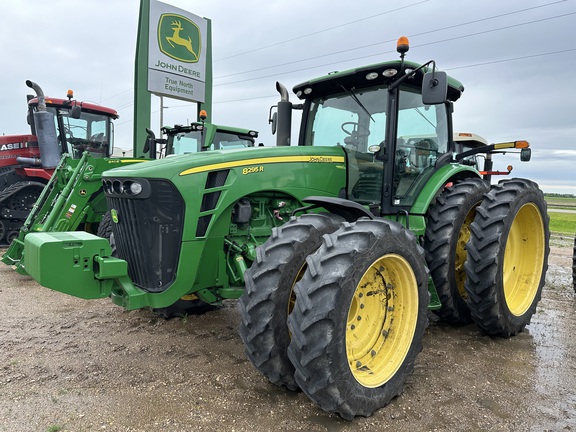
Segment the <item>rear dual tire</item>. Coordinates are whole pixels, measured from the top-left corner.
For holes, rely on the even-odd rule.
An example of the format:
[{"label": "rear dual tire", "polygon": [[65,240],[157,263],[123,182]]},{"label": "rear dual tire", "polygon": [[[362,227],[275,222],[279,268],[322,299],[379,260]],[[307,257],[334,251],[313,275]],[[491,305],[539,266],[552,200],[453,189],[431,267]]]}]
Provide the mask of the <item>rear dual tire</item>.
[{"label": "rear dual tire", "polygon": [[476,324],[488,334],[506,337],[512,336],[523,330],[535,312],[537,304],[541,297],[548,265],[549,243],[549,219],[543,194],[537,184],[525,179],[514,179],[501,182],[492,188],[476,211],[476,217],[471,226],[471,236],[467,247],[468,255],[465,265],[467,277],[465,285],[471,315]]},{"label": "rear dual tire", "polygon": [[445,190],[430,209],[425,239],[426,256],[432,278],[442,304],[441,309],[435,312],[444,320],[453,324],[466,324],[473,321],[488,334],[508,337],[516,334],[528,324],[540,299],[545,277],[549,247],[549,224],[544,196],[536,184],[526,179],[514,179],[502,181],[491,189],[487,183],[480,179],[468,179]]},{"label": "rear dual tire", "polygon": [[456,325],[468,324],[472,322],[470,311],[467,304],[467,294],[465,288],[466,273],[464,269],[464,264],[467,258],[466,245],[470,238],[470,226],[474,220],[477,208],[481,203],[485,194],[490,191],[489,183],[479,178],[469,178],[446,189],[439,195],[429,211],[424,242],[428,267],[441,303],[441,308],[433,312],[444,321]]},{"label": "rear dual tire", "polygon": [[415,358],[422,348],[422,341],[427,322],[427,308],[429,300],[424,252],[418,245],[413,234],[398,223],[385,220],[360,220],[353,224],[345,223],[336,233],[325,236],[321,248],[307,259],[308,266],[302,278],[295,286],[296,302],[287,324],[292,336],[287,355],[296,369],[295,379],[301,389],[324,410],[337,413],[347,420],[357,416],[370,416],[373,412],[389,403],[392,398],[402,393],[404,382],[413,370]]}]

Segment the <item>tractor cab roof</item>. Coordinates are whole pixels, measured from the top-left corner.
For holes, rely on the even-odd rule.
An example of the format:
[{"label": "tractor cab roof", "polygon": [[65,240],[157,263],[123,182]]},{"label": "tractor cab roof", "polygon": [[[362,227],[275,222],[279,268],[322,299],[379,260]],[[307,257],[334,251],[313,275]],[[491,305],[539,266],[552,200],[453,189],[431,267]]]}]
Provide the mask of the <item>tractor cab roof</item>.
[{"label": "tractor cab roof", "polygon": [[[390,85],[403,75],[399,75],[402,62],[401,60],[394,60],[347,70],[340,72],[334,72],[322,77],[316,78],[294,86],[293,91],[300,99],[307,99],[317,97],[324,94],[329,94],[343,91],[343,86],[346,90],[386,85]],[[461,95],[464,90],[462,83],[452,77],[448,77],[448,86],[447,99],[451,101],[456,101]],[[431,71],[431,67],[424,67],[402,83],[417,88],[421,88],[424,73]],[[404,61],[404,70],[414,70],[421,66],[419,63]]]},{"label": "tractor cab roof", "polygon": [[[115,119],[119,118],[117,111],[111,108],[87,102],[81,102],[74,100],[65,99],[59,98],[45,97],[45,102],[48,107],[64,107],[69,108],[73,106],[79,106],[85,111],[107,115]],[[29,100],[29,105],[36,106],[38,103],[38,99],[39,98],[35,97]]]},{"label": "tractor cab roof", "polygon": [[475,148],[484,147],[488,145],[488,141],[484,138],[474,133],[454,132],[453,135],[453,141],[461,144],[465,147],[471,148]]}]

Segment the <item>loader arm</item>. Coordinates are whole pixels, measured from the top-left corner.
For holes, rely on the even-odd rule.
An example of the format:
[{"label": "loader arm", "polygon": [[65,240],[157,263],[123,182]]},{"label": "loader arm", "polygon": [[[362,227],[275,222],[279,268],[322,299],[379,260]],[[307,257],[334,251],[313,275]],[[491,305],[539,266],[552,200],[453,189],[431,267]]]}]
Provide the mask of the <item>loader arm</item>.
[{"label": "loader arm", "polygon": [[95,158],[86,150],[80,159],[74,159],[66,154],[62,158],[60,163],[21,229],[18,235],[2,258],[3,263],[14,266],[15,270],[21,274],[27,274],[24,264],[24,239],[30,232],[52,232],[75,231],[84,223],[85,230],[95,232],[91,225],[99,222],[107,209],[102,190],[101,175],[106,170],[127,164],[145,161],[145,159],[121,159]]}]

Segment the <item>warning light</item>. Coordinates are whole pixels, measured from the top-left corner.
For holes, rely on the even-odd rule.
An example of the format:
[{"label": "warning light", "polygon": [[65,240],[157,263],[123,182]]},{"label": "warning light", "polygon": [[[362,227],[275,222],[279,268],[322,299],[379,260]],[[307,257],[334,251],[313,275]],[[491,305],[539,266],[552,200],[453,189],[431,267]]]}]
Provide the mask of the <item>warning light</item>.
[{"label": "warning light", "polygon": [[74,97],[73,90],[69,89],[67,92],[67,98],[70,100]]},{"label": "warning light", "polygon": [[529,148],[529,142],[524,140],[517,140],[519,141],[508,142],[498,143],[494,144],[494,148],[497,149],[502,149],[511,148],[520,149]]},{"label": "warning light", "polygon": [[207,114],[206,110],[201,110],[199,113],[199,117],[202,121],[206,120],[207,116]]},{"label": "warning light", "polygon": [[397,44],[397,52],[403,55],[404,54],[409,51],[409,42],[407,37],[403,36],[398,39]]}]

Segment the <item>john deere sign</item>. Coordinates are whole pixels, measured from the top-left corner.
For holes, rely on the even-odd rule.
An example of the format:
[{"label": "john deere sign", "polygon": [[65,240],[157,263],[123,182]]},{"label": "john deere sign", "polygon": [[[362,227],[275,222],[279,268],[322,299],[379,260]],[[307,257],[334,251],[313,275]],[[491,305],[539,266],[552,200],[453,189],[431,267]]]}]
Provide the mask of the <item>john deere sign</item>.
[{"label": "john deere sign", "polygon": [[150,7],[148,90],[152,93],[195,102],[204,102],[205,98],[206,48],[204,35],[206,34],[206,20],[191,13],[157,1],[151,0]]}]

